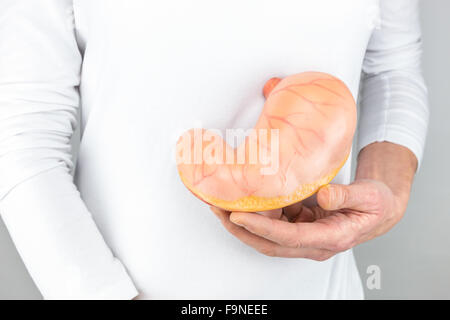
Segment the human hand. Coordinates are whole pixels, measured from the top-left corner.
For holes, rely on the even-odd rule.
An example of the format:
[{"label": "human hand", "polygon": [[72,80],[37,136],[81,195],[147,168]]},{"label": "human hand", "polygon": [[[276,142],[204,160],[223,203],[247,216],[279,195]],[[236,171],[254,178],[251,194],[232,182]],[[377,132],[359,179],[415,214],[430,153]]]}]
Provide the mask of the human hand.
[{"label": "human hand", "polygon": [[[337,253],[347,250],[360,243],[367,241],[387,232],[400,220],[406,209],[410,188],[416,165],[415,158],[410,151],[403,147],[388,143],[377,143],[368,147],[360,157],[356,180],[350,185],[329,185],[321,188],[317,194],[317,205],[308,207],[300,203],[284,208],[262,214],[254,213],[235,212],[231,213],[211,206],[212,211],[218,216],[227,230],[243,242],[264,254],[270,256],[300,258],[307,258],[320,261],[328,259]],[[401,174],[391,170],[395,163],[401,163],[403,169]],[[384,161],[390,162],[383,166]]]}]

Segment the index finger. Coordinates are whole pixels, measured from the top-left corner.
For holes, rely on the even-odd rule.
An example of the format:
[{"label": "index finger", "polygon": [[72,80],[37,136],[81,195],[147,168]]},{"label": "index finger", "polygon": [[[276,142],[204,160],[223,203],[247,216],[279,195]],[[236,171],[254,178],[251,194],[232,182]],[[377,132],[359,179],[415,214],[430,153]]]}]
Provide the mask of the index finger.
[{"label": "index finger", "polygon": [[234,223],[246,229],[250,232],[257,235],[286,247],[297,248],[316,248],[340,251],[345,250],[344,247],[350,246],[353,238],[351,234],[347,233],[335,223],[326,218],[312,222],[302,222],[294,223],[278,220],[271,219],[254,213],[238,212],[232,212],[229,219]]}]

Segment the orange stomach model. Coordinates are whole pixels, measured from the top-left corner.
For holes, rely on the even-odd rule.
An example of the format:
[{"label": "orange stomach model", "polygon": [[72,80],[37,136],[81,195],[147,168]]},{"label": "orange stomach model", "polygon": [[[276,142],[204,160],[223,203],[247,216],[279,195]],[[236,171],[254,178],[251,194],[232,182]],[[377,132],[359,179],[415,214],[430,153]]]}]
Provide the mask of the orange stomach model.
[{"label": "orange stomach model", "polygon": [[207,203],[231,211],[243,211],[250,212],[270,210],[284,207],[307,198],[332,180],[346,161],[350,152],[356,124],[356,105],[351,93],[343,82],[330,75],[317,72],[306,72],[282,78],[271,78],[264,87],[263,94],[267,99],[255,127],[247,131],[245,141],[237,148],[232,148],[217,130],[191,129],[182,135],[177,144],[177,164],[180,177],[187,188],[197,197]]}]

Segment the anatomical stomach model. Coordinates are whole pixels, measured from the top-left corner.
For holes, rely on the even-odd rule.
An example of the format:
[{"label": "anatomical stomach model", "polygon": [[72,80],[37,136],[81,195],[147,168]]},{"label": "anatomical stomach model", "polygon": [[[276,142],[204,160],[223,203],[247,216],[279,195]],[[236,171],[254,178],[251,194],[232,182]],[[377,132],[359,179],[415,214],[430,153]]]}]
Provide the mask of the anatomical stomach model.
[{"label": "anatomical stomach model", "polygon": [[181,179],[187,188],[197,197],[207,203],[229,211],[239,211],[254,212],[281,208],[300,201],[310,196],[332,180],[346,161],[350,152],[356,124],[356,105],[351,93],[343,82],[328,74],[316,72],[306,72],[289,76],[283,79],[273,78],[266,83],[263,90],[266,101],[254,128],[247,131],[244,142],[236,148],[231,147],[217,130],[192,129],[184,133],[178,141],[176,154],[178,171]]}]

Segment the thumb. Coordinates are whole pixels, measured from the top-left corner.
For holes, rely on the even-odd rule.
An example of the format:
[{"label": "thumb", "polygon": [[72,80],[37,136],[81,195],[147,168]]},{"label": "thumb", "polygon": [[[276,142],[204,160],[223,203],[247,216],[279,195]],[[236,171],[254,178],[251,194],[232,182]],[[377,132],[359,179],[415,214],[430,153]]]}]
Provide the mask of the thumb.
[{"label": "thumb", "polygon": [[358,210],[364,203],[364,199],[367,192],[367,186],[360,184],[342,185],[334,184],[324,186],[320,189],[317,195],[317,201],[320,207],[326,210],[336,210],[345,208],[349,208]]}]

